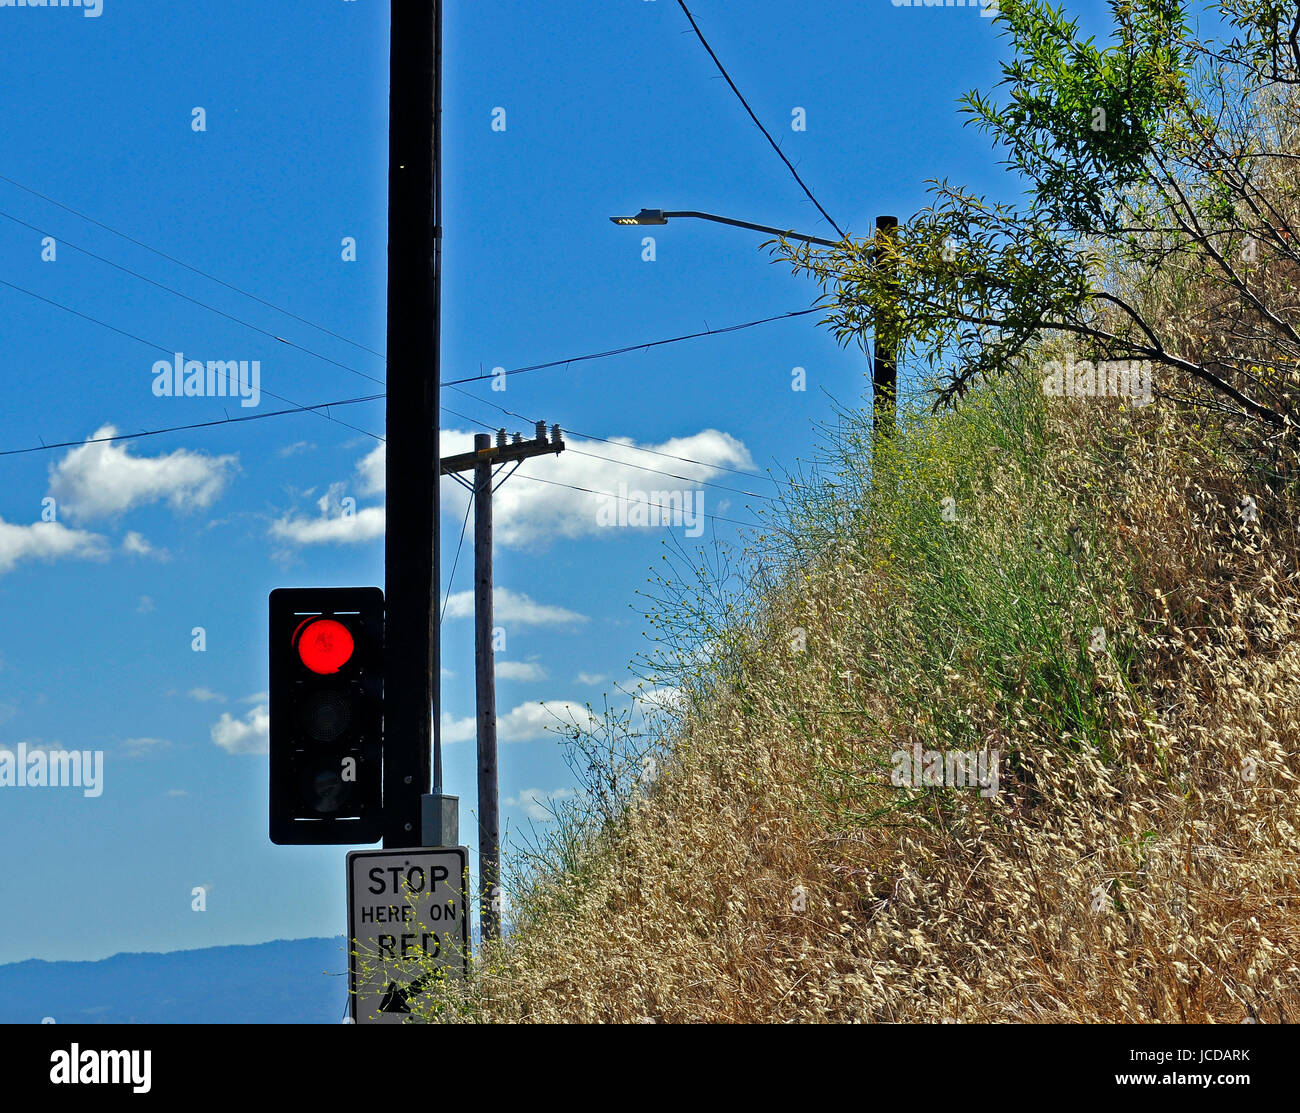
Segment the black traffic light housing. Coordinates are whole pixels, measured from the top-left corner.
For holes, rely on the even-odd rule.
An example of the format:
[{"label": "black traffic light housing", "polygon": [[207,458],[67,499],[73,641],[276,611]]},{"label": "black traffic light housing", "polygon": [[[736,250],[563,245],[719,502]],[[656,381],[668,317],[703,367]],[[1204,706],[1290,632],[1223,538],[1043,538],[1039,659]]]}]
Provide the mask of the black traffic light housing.
[{"label": "black traffic light housing", "polygon": [[382,839],[382,784],[384,597],[380,588],[281,588],[270,593],[270,838],[276,844],[367,844]]}]

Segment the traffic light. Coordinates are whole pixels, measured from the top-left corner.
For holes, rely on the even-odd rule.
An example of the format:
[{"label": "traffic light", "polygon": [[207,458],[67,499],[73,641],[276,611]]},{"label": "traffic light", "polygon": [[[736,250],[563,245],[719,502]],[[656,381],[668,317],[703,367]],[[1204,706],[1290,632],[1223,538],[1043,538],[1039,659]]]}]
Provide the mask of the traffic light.
[{"label": "traffic light", "polygon": [[270,838],[276,844],[371,844],[382,838],[382,777],[384,598],[379,588],[284,588],[270,593]]}]

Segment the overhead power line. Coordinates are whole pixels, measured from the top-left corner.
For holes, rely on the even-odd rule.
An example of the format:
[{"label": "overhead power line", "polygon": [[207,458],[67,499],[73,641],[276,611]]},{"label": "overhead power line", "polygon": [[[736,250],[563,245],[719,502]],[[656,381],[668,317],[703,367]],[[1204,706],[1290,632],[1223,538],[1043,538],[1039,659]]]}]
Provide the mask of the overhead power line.
[{"label": "overhead power line", "polygon": [[[546,479],[520,472],[520,478],[532,481],[565,488],[575,491],[610,498],[630,504],[635,501],[615,493],[602,491]],[[763,528],[761,523],[753,522],[745,522],[721,516],[705,513],[705,517],[715,521],[721,521],[749,528]],[[638,499],[634,504],[653,506],[661,510],[672,510],[681,508],[665,507],[661,504],[652,502],[641,503]]]},{"label": "overhead power line", "polygon": [[0,174],[0,180],[90,223],[155,255],[297,321],[357,348],[383,358],[385,354],[309,320],[168,254],[132,236],[10,178]]},{"label": "overhead power line", "polygon": [[[386,358],[383,353],[309,320],[181,260],[51,197],[0,173],[0,181],[5,182],[187,270],[319,331],[381,358]],[[514,375],[624,354],[713,335],[720,335],[819,311],[814,308],[786,313],[716,329],[707,329],[703,331],[509,370],[506,375]],[[283,343],[367,378],[374,378],[348,365],[336,362],[212,307],[67,241],[61,241],[89,256],[265,334]],[[134,339],[140,338],[54,302],[49,303]],[[443,387],[494,378],[489,374],[440,383]],[[5,213],[0,215],[38,231],[35,227]],[[31,292],[13,286],[26,294]]]},{"label": "overhead power line", "polygon": [[[717,463],[711,463],[634,444],[628,444],[621,440],[609,438],[570,428],[566,426],[565,431],[572,435],[587,440],[609,444],[652,455],[687,463],[704,465],[714,469],[751,478],[762,479],[779,486],[779,483],[768,475],[751,470],[736,468]],[[457,392],[474,401],[490,406],[508,416],[516,418],[532,425],[536,425],[536,420],[508,409],[488,399],[482,398],[458,387],[453,387]]]},{"label": "overhead power line", "polygon": [[[5,182],[177,265],[302,323],[384,359],[383,353],[306,319],[168,254],[49,196],[0,174],[0,180]],[[190,296],[8,213],[0,211],[0,216],[40,234],[52,236],[62,244],[139,280],[164,290],[224,318],[320,360],[382,385],[383,380],[296,343]],[[614,356],[713,335],[718,335],[750,328],[763,324],[816,312],[815,308],[787,313],[717,329],[707,329],[703,331],[509,370],[504,374],[513,375]],[[124,440],[159,435],[164,433],[204,428],[267,417],[326,410],[332,406],[375,400],[386,396],[380,394],[322,404],[300,405],[267,389],[268,396],[291,403],[289,408],[267,413],[181,425],[104,439]],[[641,452],[746,476],[754,476],[779,485],[770,477],[756,472],[698,460],[636,445],[629,445],[593,434],[572,430],[574,434],[585,439],[604,442]],[[170,349],[27,289],[0,279],[1,284],[97,325],[168,354],[173,354]],[[86,443],[82,440],[4,451],[0,451],[0,456],[42,451]],[[446,382],[440,385],[458,389],[458,384],[496,378],[495,373]],[[381,442],[385,438],[344,422],[338,423]],[[462,394],[493,406],[512,416],[522,416],[459,389]],[[716,484],[709,485],[761,498],[769,497]],[[666,472],[657,472],[673,478],[682,478]],[[692,15],[682,6],[689,19]]]},{"label": "overhead power line", "polygon": [[[102,437],[92,437],[48,443],[16,449],[0,450],[0,457],[37,453],[79,447],[88,444],[136,440],[176,432],[189,431],[381,400],[386,396],[381,393],[366,396],[342,399],[255,414],[224,418]],[[579,454],[695,484],[703,485],[773,502],[773,497],[706,480],[644,467],[631,462],[570,448]],[[623,448],[646,452],[711,469],[732,471],[742,475],[760,477],[755,473],[738,471],[716,463],[658,452],[643,447],[565,430],[584,439],[602,441]],[[443,411],[491,431],[494,426],[443,406]],[[509,411],[502,411],[511,416],[521,416]],[[384,439],[372,434],[378,441]]]},{"label": "overhead power line", "polygon": [[[753,492],[703,479],[676,474],[603,455],[581,451],[570,446],[569,451],[581,456],[604,461],[693,484],[706,486],[770,502],[774,501],[773,496]],[[696,461],[700,466],[707,467],[713,466],[702,461]]]},{"label": "overhead power line", "polygon": [[473,498],[467,500],[466,509],[454,558],[445,593],[439,620],[440,626],[445,618],[446,610],[450,600],[455,574],[462,548],[470,511],[473,506]]},{"label": "overhead power line", "polygon": [[450,387],[497,378],[499,374],[510,376],[582,362],[611,357],[706,336],[719,335],[747,329],[768,323],[797,317],[821,311],[821,307],[809,308],[715,329],[707,329],[699,332],[583,355],[531,365],[501,372],[485,374],[441,382],[441,386]]},{"label": "overhead power line", "polygon": [[[767,501],[774,501],[773,497],[721,484],[705,479],[681,475],[647,467],[613,457],[587,452],[574,448],[570,445],[567,450],[575,454],[674,479],[694,485],[711,487]],[[472,417],[443,406],[443,412],[470,422],[490,431],[496,431],[495,427]],[[693,464],[711,469],[716,466],[705,461],[679,458]],[[564,430],[568,433],[572,434],[572,430]],[[625,448],[636,447],[623,445]]]},{"label": "overhead power line", "polygon": [[[512,375],[605,358],[702,337],[730,333],[777,321],[803,316],[820,311],[815,307],[742,323],[629,346],[516,368],[504,373]],[[325,411],[332,407],[381,399],[387,396],[381,393],[331,402],[308,405],[299,404],[263,388],[262,393],[290,404],[289,408],[272,412],[148,430],[108,439],[126,440],[158,435],[165,433],[212,427],[244,421],[296,413]],[[0,278],[0,284],[53,307],[168,355],[174,355],[174,350],[9,281]],[[627,445],[620,441],[576,430],[569,430],[576,436],[687,463],[695,464],[743,476],[761,478],[776,484],[770,477],[757,472],[699,460],[637,445]],[[471,399],[494,407],[504,413],[535,424],[530,419],[461,389],[459,384],[495,379],[495,373],[444,382],[440,385],[453,389]],[[46,451],[62,447],[73,447],[87,442],[78,439],[0,452],[0,456]],[[383,443],[385,437],[323,414],[326,418]],[[0,180],[9,180],[0,175]]]},{"label": "overhead power line", "polygon": [[72,441],[58,442],[18,449],[0,450],[0,457],[49,451],[65,448],[79,447],[85,444],[134,440],[175,432],[187,431],[312,411],[381,400],[386,396],[382,393],[361,397],[343,399],[317,404],[213,420],[131,433],[116,434],[112,436],[84,438]]},{"label": "overhead power line", "polygon": [[233,315],[82,247],[1,210],[0,216],[42,235],[54,237],[61,246],[70,248],[139,280],[161,289],[217,315],[310,356],[381,385],[384,380],[305,347]]},{"label": "overhead power line", "polygon": [[[173,432],[184,431],[263,419],[296,413],[311,412],[331,407],[349,405],[380,400],[385,395],[377,394],[363,397],[337,400],[308,406],[297,406],[282,410],[169,427],[160,429],[44,444],[20,449],[0,450],[0,457],[78,447],[86,444],[128,441]],[[520,472],[522,478],[562,487],[583,493],[612,498],[629,503],[633,501],[613,492],[606,492],[555,481],[542,479]],[[704,514],[709,519],[752,528],[761,528],[761,523],[745,522],[718,515]],[[655,473],[705,486],[721,486],[708,481],[679,476],[664,472]],[[648,471],[657,471],[612,458],[596,456],[603,459]],[[486,425],[466,415],[447,410],[455,416],[472,421],[476,424]],[[678,457],[689,462],[711,467],[717,466],[704,462]],[[645,504],[661,509],[673,509],[654,502]],[[760,498],[769,498],[750,492],[738,492]],[[377,440],[383,439],[371,434]],[[455,565],[451,572],[454,577]]]},{"label": "overhead power line", "polygon": [[[707,329],[698,332],[601,351],[522,367],[504,371],[504,375],[510,376],[577,363],[591,361],[677,343],[707,336],[720,335],[748,329],[764,324],[799,317],[821,311],[821,307],[808,308],[714,329]],[[98,325],[125,337],[147,345],[170,355],[174,354],[174,350],[146,339],[20,286],[1,279],[1,284],[85,320]],[[454,387],[462,384],[483,381],[496,378],[496,373],[488,373],[440,383],[442,387]],[[380,380],[343,364],[336,365],[379,383]],[[294,347],[299,347],[271,333],[265,333],[273,338]],[[300,349],[311,355],[317,354],[304,349]],[[317,356],[332,363],[327,357]],[[258,326],[248,325],[255,330]],[[186,295],[177,294],[190,300]],[[154,280],[144,279],[152,283]]]},{"label": "overhead power line", "polygon": [[[116,327],[44,296],[0,278],[0,284],[83,319],[99,325],[170,356],[175,354],[176,349],[167,347]],[[339,420],[321,411],[320,407],[302,405],[293,400],[259,386],[259,392],[286,403],[300,412],[311,412],[377,440],[383,439],[372,432]]]},{"label": "overhead power line", "polygon": [[824,218],[842,238],[846,235],[838,224],[833,220],[813,194],[779,146],[757,116],[739,89],[702,33],[695,19],[683,0],[678,0],[679,5],[689,21],[696,35],[712,59],[715,65],[751,118],[794,177],[796,181]]}]

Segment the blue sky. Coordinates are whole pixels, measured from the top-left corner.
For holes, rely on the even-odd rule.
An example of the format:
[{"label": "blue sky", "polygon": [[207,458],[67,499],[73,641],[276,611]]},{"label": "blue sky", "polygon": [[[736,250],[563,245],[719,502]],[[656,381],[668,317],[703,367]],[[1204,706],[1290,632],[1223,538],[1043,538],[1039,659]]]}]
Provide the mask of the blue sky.
[{"label": "blue sky", "polygon": [[[103,10],[0,8],[0,112],[7,123],[0,172],[0,312],[6,367],[0,451],[198,422],[283,407],[378,393],[385,333],[387,5],[377,0],[277,0],[272,4],[103,0]],[[376,437],[309,413],[133,440],[0,457],[0,742],[104,751],[104,794],[91,800],[72,789],[0,789],[0,960],[73,959],[341,932],[345,848],[273,847],[267,838],[266,594],[277,586],[382,584],[382,491]],[[446,17],[443,378],[462,378],[807,309],[817,291],[757,250],[763,236],[690,220],[648,230],[615,228],[606,217],[645,206],[690,209],[832,234],[727,88],[672,0],[449,3]],[[816,421],[861,396],[867,362],[805,317],[643,352],[510,377],[505,393],[476,383],[443,404],[480,422],[530,431],[492,406],[702,461],[692,466],[601,443],[529,463],[497,498],[498,619],[508,638],[498,658],[503,816],[516,831],[527,822],[529,798],[573,789],[556,737],[541,730],[538,703],[600,702],[645,647],[637,593],[663,549],[664,529],[597,527],[595,499],[523,475],[605,490],[680,490],[682,482],[619,465],[618,459],[767,493],[772,484],[710,467],[763,470],[813,454]],[[887,1],[698,0],[691,9],[733,77],[833,218],[860,234],[883,212],[904,218],[925,204],[925,179],[945,176],[1005,200],[1014,193],[983,136],[961,125],[956,99],[998,77],[997,29],[974,8],[897,8]],[[473,848],[472,626],[463,606],[473,564],[467,536],[443,629],[446,788],[462,798],[462,836]],[[263,395],[256,409],[228,399],[155,397],[152,364],[173,350],[195,359],[260,360]],[[60,203],[332,332],[311,327],[73,215]],[[704,486],[705,513],[750,522],[762,501]],[[449,489],[442,526],[443,585],[452,567],[465,502]],[[382,437],[382,402],[335,409],[340,420]],[[479,425],[446,414],[444,453],[464,448]],[[75,249],[81,248],[238,319],[225,318]],[[700,540],[737,538],[736,526],[716,521]],[[207,887],[207,912],[191,911],[193,887]],[[41,522],[44,499],[55,498],[57,527]],[[806,368],[808,390],[791,391],[792,368]],[[642,260],[644,234],[655,235],[655,261]],[[343,238],[356,238],[356,261],[341,259]],[[54,262],[41,259],[45,234],[57,242]],[[791,130],[793,109],[806,110],[806,131]],[[206,651],[192,650],[194,627],[205,629]]]}]

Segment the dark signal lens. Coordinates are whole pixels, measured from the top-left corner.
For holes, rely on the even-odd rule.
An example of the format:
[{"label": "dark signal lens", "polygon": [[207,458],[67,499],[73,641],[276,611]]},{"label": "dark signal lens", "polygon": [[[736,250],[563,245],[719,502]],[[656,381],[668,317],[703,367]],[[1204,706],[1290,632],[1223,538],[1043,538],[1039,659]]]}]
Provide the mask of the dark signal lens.
[{"label": "dark signal lens", "polygon": [[346,626],[334,619],[321,618],[312,620],[300,628],[297,646],[300,659],[307,668],[320,675],[336,674],[351,658],[355,648],[353,636]]},{"label": "dark signal lens", "polygon": [[302,783],[309,806],[317,815],[330,816],[348,810],[351,799],[351,785],[343,780],[337,771],[330,769],[323,769],[315,771],[305,771],[302,777]]},{"label": "dark signal lens", "polygon": [[334,742],[349,729],[352,719],[351,702],[342,694],[332,691],[315,692],[304,700],[300,715],[302,728],[312,740],[319,742]]}]

